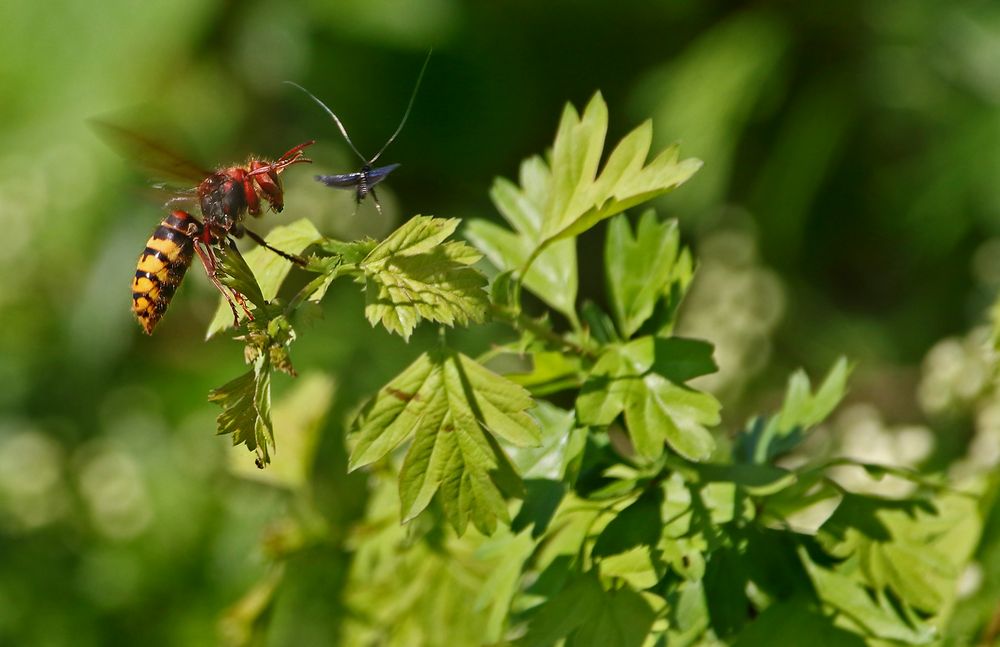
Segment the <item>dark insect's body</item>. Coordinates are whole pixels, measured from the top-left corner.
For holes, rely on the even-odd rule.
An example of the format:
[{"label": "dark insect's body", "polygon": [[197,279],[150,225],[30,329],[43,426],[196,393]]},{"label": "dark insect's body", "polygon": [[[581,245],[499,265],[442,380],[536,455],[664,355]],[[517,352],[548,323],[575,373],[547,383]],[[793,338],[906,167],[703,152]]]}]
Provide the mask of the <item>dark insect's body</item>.
[{"label": "dark insect's body", "polygon": [[371,194],[377,210],[381,213],[381,206],[375,191],[375,185],[384,180],[386,176],[401,165],[397,163],[379,167],[373,166],[399,134],[406,122],[430,58],[431,52],[429,52],[419,73],[407,107],[400,122],[395,131],[376,154],[370,158],[366,158],[354,145],[339,117],[322,101],[302,86],[290,81],[285,81],[306,94],[329,115],[350,147],[363,163],[362,168],[357,172],[329,175],[316,175],[315,179],[329,187],[354,190],[356,205],[355,212],[367,195]]},{"label": "dark insect's body", "polygon": [[165,311],[177,287],[181,282],[193,259],[195,238],[201,234],[202,226],[194,217],[183,211],[172,211],[159,225],[148,240],[145,248],[139,259],[132,285],[133,312],[147,334],[151,333]]},{"label": "dark insect's body", "polygon": [[356,204],[360,205],[367,195],[371,193],[376,205],[380,205],[375,190],[375,185],[382,181],[394,170],[399,167],[399,162],[385,166],[374,168],[366,164],[357,172],[332,175],[316,175],[314,179],[330,187],[348,189],[354,189]]}]

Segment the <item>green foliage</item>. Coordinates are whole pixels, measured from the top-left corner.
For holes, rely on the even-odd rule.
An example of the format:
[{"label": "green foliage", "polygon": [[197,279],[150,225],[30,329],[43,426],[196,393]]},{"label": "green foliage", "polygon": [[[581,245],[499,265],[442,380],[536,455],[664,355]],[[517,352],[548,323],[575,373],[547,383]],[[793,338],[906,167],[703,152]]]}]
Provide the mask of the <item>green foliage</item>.
[{"label": "green foliage", "polygon": [[484,320],[488,296],[482,288],[487,284],[485,278],[470,266],[481,258],[478,253],[463,242],[443,242],[456,230],[458,219],[447,220],[415,216],[369,252],[358,264],[367,279],[365,314],[373,326],[380,321],[386,329],[408,339],[421,318],[449,325],[466,325]]},{"label": "green foliage", "polygon": [[422,355],[406,370],[382,389],[358,416],[350,467],[356,469],[378,460],[412,435],[413,441],[400,470],[399,483],[403,522],[408,521],[423,511],[435,494],[455,531],[462,535],[470,519],[481,532],[489,534],[495,531],[498,519],[510,523],[498,482],[510,479],[511,468],[502,452],[484,431],[518,446],[538,445],[539,438],[536,424],[525,412],[532,404],[529,394],[521,387],[487,370],[471,359],[459,353],[443,350]]},{"label": "green foliage", "polygon": [[[251,371],[211,393],[222,407],[218,428],[268,461],[275,426],[270,419],[270,382],[274,368],[294,374],[288,354],[298,310],[324,298],[335,279],[349,277],[366,292],[366,320],[408,340],[420,322],[465,326],[491,317],[511,328],[515,336],[475,359],[449,347],[442,331],[437,348],[422,353],[358,410],[349,427],[346,467],[372,486],[363,518],[342,542],[352,561],[342,602],[349,609],[342,635],[351,642],[390,644],[508,642],[515,645],[796,644],[806,635],[831,645],[932,644],[955,604],[955,584],[984,526],[975,504],[983,484],[959,490],[906,470],[805,453],[805,441],[831,414],[845,395],[851,366],[839,358],[815,390],[804,370],[793,373],[778,411],[754,418],[732,439],[720,429],[722,403],[698,379],[718,371],[711,343],[674,335],[678,312],[696,269],[676,224],[647,209],[633,226],[622,211],[673,190],[697,171],[700,161],[680,161],[674,146],[645,163],[653,133],[648,122],[624,137],[598,172],[605,145],[607,110],[598,93],[581,115],[566,107],[548,161],[536,156],[521,164],[520,185],[498,178],[490,195],[512,230],[474,220],[465,231],[478,249],[452,239],[459,221],[416,215],[381,241],[323,239],[301,222],[272,233],[269,243],[309,255],[298,290],[285,301],[278,295],[291,266],[265,256],[222,252],[223,282],[252,301],[254,316],[240,336]],[[603,257],[609,304],[577,303],[576,237],[610,217]],[[843,467],[909,484],[909,495],[889,498],[849,489],[834,478]],[[283,547],[330,540],[332,534],[305,512]],[[552,310],[529,315],[520,301],[523,285]],[[476,266],[481,253],[499,269],[490,287]],[[304,490],[308,472],[302,468],[292,488]],[[564,316],[567,328],[552,322],[554,312]]]},{"label": "green foliage", "polygon": [[266,356],[260,355],[253,363],[252,367],[248,372],[217,389],[210,392],[209,400],[222,406],[224,410],[218,417],[218,434],[232,434],[234,445],[245,444],[250,451],[256,452],[258,466],[263,466],[270,461],[268,446],[274,446],[273,426],[271,421],[270,372]]}]

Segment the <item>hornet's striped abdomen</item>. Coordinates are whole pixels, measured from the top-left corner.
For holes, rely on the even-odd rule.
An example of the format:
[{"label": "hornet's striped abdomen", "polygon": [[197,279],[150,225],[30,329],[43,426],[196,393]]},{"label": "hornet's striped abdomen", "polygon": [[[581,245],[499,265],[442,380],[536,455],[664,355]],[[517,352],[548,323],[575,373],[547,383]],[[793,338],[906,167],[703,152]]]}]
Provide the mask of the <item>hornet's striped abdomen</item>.
[{"label": "hornet's striped abdomen", "polygon": [[139,258],[132,286],[133,311],[147,334],[151,334],[163,314],[192,261],[194,249],[194,237],[203,227],[198,220],[184,211],[173,211],[159,225],[148,240],[145,248]]}]

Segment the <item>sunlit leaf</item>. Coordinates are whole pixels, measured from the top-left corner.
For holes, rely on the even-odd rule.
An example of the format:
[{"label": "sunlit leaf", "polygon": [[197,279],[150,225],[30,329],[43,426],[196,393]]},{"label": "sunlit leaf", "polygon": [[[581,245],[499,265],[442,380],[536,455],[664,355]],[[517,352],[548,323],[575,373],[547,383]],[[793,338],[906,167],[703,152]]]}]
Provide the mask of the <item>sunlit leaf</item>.
[{"label": "sunlit leaf", "polygon": [[680,246],[676,221],[658,222],[653,211],[649,210],[642,215],[633,238],[627,218],[623,216],[615,217],[609,225],[605,248],[605,262],[607,281],[612,307],[619,330],[625,338],[630,338],[652,314],[657,301],[663,297],[675,268]]},{"label": "sunlit leaf", "polygon": [[[537,245],[537,228],[528,228],[536,225],[533,217],[516,215],[517,211],[501,200],[517,201],[527,203],[529,198],[506,180],[497,179],[491,194],[497,207],[514,228],[512,232],[490,222],[482,220],[471,220],[463,231],[466,236],[499,270],[516,271],[522,269]],[[538,256],[524,278],[524,286],[554,309],[569,317],[573,316],[577,292],[577,265],[575,241],[568,240],[550,246]]]},{"label": "sunlit leaf", "polygon": [[297,380],[291,390],[276,402],[272,408],[273,427],[279,430],[282,440],[282,450],[274,456],[268,470],[256,470],[245,459],[245,454],[234,449],[230,457],[230,467],[233,472],[245,478],[292,490],[300,490],[307,487],[320,432],[333,398],[334,384],[331,378],[321,373],[312,373]]},{"label": "sunlit leaf", "polygon": [[851,370],[846,358],[840,358],[829,371],[822,384],[812,393],[809,377],[801,370],[793,374],[789,380],[781,410],[765,422],[762,418],[754,419],[738,440],[737,453],[743,461],[765,462],[797,445],[804,437],[804,432],[824,420],[840,402],[846,392],[847,381]]},{"label": "sunlit leaf", "polygon": [[489,371],[464,355],[446,350],[423,354],[400,375],[382,389],[366,407],[354,424],[354,445],[349,465],[352,470],[378,460],[409,437],[414,439],[404,459],[399,481],[403,520],[408,521],[420,513],[437,493],[449,520],[460,534],[470,519],[480,531],[489,534],[494,530],[498,521],[508,522],[506,506],[498,482],[502,471],[511,469],[508,460],[488,433],[517,446],[537,444],[540,439],[537,424],[525,411],[533,405],[530,396],[524,389]]},{"label": "sunlit leaf", "polygon": [[271,417],[270,374],[269,359],[262,355],[254,361],[250,370],[241,376],[210,392],[209,400],[220,405],[224,410],[217,418],[218,434],[232,434],[234,445],[245,444],[249,450],[257,453],[257,467],[262,467],[270,461],[268,446],[274,446],[274,435]]},{"label": "sunlit leaf", "polygon": [[670,191],[686,181],[701,167],[701,161],[693,159],[679,161],[677,147],[667,148],[646,166],[652,135],[652,127],[648,121],[627,135],[612,152],[599,176],[598,167],[604,148],[607,129],[607,108],[601,93],[596,93],[580,116],[572,106],[566,105],[557,133],[551,159],[553,190],[546,205],[540,236],[541,244],[577,235],[589,229],[602,220]]},{"label": "sunlit leaf", "polygon": [[[643,337],[627,344],[610,346],[595,364],[577,400],[577,414],[584,424],[607,425],[623,412],[636,453],[653,460],[661,455],[664,441],[681,456],[694,460],[703,460],[709,456],[716,444],[707,427],[718,424],[720,404],[713,396],[672,381],[654,370],[686,378],[714,368],[714,362],[704,360],[707,346],[699,342],[694,344],[673,344],[650,337]],[[671,364],[673,360],[677,362],[672,371]]]},{"label": "sunlit leaf", "polygon": [[373,325],[379,322],[388,330],[408,339],[416,325],[423,319],[451,325],[482,321],[485,317],[487,303],[486,278],[471,266],[480,256],[463,242],[444,242],[455,230],[459,221],[417,216],[407,222],[374,248],[359,264],[367,279],[365,315]]}]

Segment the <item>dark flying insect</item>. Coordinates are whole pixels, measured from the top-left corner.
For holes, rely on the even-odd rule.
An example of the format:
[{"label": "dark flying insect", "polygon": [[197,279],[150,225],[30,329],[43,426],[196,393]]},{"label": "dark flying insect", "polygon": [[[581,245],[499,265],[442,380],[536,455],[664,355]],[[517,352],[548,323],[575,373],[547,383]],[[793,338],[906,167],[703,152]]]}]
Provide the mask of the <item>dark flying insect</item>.
[{"label": "dark flying insect", "polygon": [[370,193],[377,209],[381,214],[381,206],[375,191],[375,185],[382,181],[394,170],[401,165],[397,163],[379,167],[373,167],[376,161],[399,134],[404,126],[412,108],[418,90],[431,55],[430,51],[422,66],[405,112],[396,130],[372,158],[366,159],[354,145],[341,121],[335,113],[318,98],[303,87],[290,81],[284,82],[301,90],[329,114],[351,148],[363,163],[361,169],[352,173],[329,175],[316,175],[316,180],[330,187],[355,190],[356,212],[357,207]]},{"label": "dark flying insect", "polygon": [[264,202],[277,212],[282,211],[284,204],[279,174],[291,164],[312,162],[301,153],[313,140],[298,145],[273,162],[251,158],[244,164],[207,171],[185,160],[157,142],[122,128],[102,122],[94,122],[102,133],[111,139],[113,144],[158,173],[198,183],[194,188],[182,191],[169,202],[197,200],[204,222],[184,210],[173,210],[154,231],[139,259],[132,285],[133,311],[146,333],[151,335],[193,259],[193,252],[197,253],[214,285],[227,300],[238,323],[237,304],[252,319],[243,294],[222,285],[216,276],[217,262],[215,250],[222,243],[236,250],[232,237],[241,237],[245,234],[260,245],[298,264],[305,261],[271,247],[259,236],[245,228],[242,221],[247,213],[259,217]]}]

